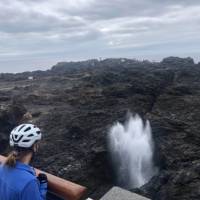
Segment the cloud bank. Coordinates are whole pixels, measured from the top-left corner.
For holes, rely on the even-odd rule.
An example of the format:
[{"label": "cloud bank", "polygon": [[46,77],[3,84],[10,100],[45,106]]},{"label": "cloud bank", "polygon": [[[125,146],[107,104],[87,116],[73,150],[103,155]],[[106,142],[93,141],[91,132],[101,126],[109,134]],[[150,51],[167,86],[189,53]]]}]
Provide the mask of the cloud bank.
[{"label": "cloud bank", "polygon": [[0,72],[13,72],[48,68],[58,61],[69,60],[79,60],[92,58],[119,57],[125,57],[142,59],[159,60],[166,56],[172,55],[179,56],[191,56],[199,61],[200,47],[200,2],[196,0],[185,0],[181,1],[175,0],[168,0],[164,1],[158,0],[100,0],[0,0]]}]

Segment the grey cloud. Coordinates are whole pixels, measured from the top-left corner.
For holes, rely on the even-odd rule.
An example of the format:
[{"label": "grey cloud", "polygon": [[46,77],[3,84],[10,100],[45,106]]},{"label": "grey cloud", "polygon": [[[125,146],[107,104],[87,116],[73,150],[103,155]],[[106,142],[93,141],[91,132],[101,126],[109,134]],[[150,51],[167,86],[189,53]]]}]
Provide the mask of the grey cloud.
[{"label": "grey cloud", "polygon": [[[10,59],[10,67],[15,62],[24,66],[30,61],[33,61],[32,65],[40,63],[50,63],[66,59],[80,59],[96,57],[122,56],[129,57],[134,53],[137,56],[147,55],[148,59],[152,55],[158,58],[162,56],[170,54],[170,52],[176,53],[181,55],[193,52],[196,57],[198,52],[200,25],[200,16],[199,12],[200,6],[200,2],[196,0],[167,0],[165,1],[157,0],[96,0],[15,0],[0,0],[0,41],[1,45],[0,52],[0,72],[3,65],[8,65]],[[23,62],[23,58],[27,60]],[[171,50],[172,46],[174,51]]]},{"label": "grey cloud", "polygon": [[182,6],[196,5],[200,5],[200,2],[197,0],[193,1],[189,0],[182,1],[178,0],[165,0],[167,1],[159,0],[139,0],[141,1],[135,0],[119,0],[99,1],[97,0],[93,2],[90,7],[86,8],[83,10],[75,10],[77,9],[72,10],[64,7],[60,9],[70,14],[75,15],[79,14],[83,16],[87,19],[93,21],[93,20],[110,19],[123,17],[130,16],[157,16],[163,13],[163,12],[167,12],[169,6],[177,5]]},{"label": "grey cloud", "polygon": [[13,33],[32,32],[37,32],[52,31],[50,30],[56,31],[56,29],[64,28],[65,29],[69,29],[84,26],[83,22],[81,22],[73,17],[74,16],[70,16],[64,19],[61,19],[55,16],[52,16],[39,13],[33,11],[31,12],[25,12],[21,11],[21,12],[14,10],[9,10],[9,12],[6,11],[8,10],[4,10],[0,12],[0,31],[3,32]]}]

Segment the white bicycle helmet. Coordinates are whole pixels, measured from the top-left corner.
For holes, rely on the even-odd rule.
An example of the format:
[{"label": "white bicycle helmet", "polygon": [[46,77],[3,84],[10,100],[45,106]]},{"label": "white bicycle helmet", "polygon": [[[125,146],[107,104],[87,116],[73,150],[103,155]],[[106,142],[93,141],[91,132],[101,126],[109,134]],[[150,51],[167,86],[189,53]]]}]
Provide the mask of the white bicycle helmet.
[{"label": "white bicycle helmet", "polygon": [[37,141],[41,140],[42,135],[40,129],[34,125],[32,124],[22,124],[13,129],[10,135],[10,146],[21,147],[25,148],[29,148]]}]

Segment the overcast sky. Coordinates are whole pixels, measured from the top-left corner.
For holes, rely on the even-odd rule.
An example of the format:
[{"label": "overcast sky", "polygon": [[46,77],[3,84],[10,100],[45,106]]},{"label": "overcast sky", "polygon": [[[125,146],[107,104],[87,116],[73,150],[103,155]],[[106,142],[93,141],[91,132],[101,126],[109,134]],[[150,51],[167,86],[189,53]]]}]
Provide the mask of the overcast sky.
[{"label": "overcast sky", "polygon": [[122,57],[141,59],[160,60],[164,57],[171,55],[185,57],[189,56],[194,57],[196,61],[200,60],[200,0],[0,0],[0,72],[15,72],[49,68],[59,61],[81,60],[93,58]]}]

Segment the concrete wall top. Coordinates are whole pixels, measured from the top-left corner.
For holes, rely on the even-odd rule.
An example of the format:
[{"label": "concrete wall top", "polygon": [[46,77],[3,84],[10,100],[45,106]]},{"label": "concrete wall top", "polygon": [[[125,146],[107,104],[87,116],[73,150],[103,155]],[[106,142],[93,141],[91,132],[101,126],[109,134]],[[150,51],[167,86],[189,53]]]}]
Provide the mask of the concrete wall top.
[{"label": "concrete wall top", "polygon": [[131,192],[126,190],[119,187],[114,187],[106,193],[100,200],[151,200],[147,198]]}]

